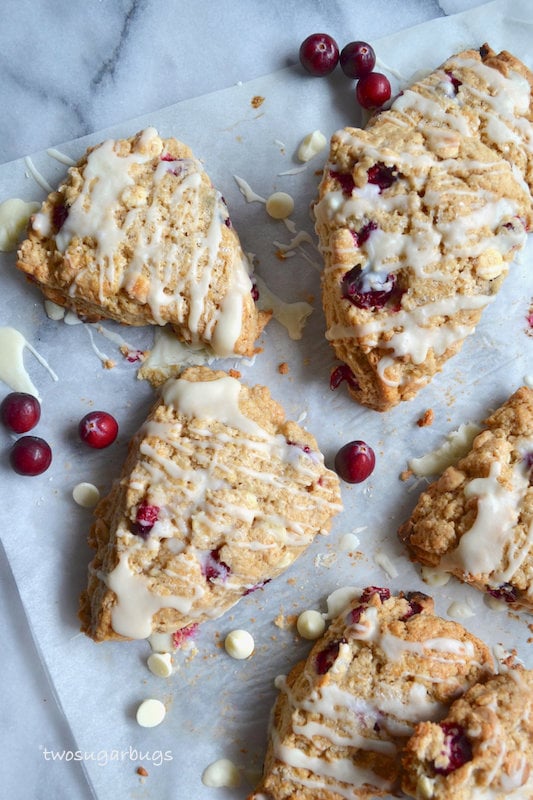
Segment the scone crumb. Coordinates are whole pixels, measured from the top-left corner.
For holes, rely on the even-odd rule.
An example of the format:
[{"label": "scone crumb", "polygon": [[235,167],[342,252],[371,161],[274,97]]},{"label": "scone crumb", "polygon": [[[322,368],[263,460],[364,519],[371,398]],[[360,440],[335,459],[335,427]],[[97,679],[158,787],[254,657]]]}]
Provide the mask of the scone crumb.
[{"label": "scone crumb", "polygon": [[280,613],[274,620],[275,625],[282,630],[288,630],[296,625],[298,618],[298,614],[293,614],[287,615]]},{"label": "scone crumb", "polygon": [[420,427],[424,427],[432,425],[434,420],[434,412],[431,408],[426,410],[423,414],[417,421],[417,425]]},{"label": "scone crumb", "polygon": [[283,375],[288,374],[289,372],[289,365],[285,362],[281,362],[278,366],[278,372]]},{"label": "scone crumb", "polygon": [[253,108],[258,108],[262,105],[265,100],[264,96],[256,95],[251,99],[251,104]]},{"label": "scone crumb", "polygon": [[141,766],[139,766],[136,771],[138,775],[142,776],[143,777],[148,777],[149,775],[148,771],[145,768]]},{"label": "scone crumb", "polygon": [[110,370],[114,368],[116,366],[116,362],[111,359],[105,359],[107,360],[103,361],[103,365],[106,370]]},{"label": "scone crumb", "polygon": [[413,476],[413,471],[410,469],[406,469],[401,472],[399,476],[400,480],[404,482],[406,481]]},{"label": "scone crumb", "polygon": [[232,377],[236,379],[240,379],[241,377],[241,372],[235,369],[229,369],[228,372],[228,374]]},{"label": "scone crumb", "polygon": [[288,254],[280,249],[278,249],[275,253],[276,258],[281,261],[287,260],[286,259]]}]

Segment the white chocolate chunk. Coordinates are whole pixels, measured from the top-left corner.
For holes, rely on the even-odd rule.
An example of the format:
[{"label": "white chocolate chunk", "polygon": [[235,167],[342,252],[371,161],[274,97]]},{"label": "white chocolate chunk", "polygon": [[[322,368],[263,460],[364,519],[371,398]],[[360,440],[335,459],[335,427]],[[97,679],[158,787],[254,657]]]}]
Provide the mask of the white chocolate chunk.
[{"label": "white chocolate chunk", "polygon": [[445,572],[441,570],[436,569],[425,566],[421,566],[421,575],[424,582],[431,586],[437,587],[446,585],[449,581],[451,577],[450,573]]},{"label": "white chocolate chunk", "polygon": [[164,653],[152,653],[147,660],[147,665],[150,671],[155,675],[159,677],[169,677],[172,673],[172,666],[170,653],[166,652]]},{"label": "white chocolate chunk", "polygon": [[233,762],[225,758],[221,758],[208,766],[202,773],[202,781],[204,785],[214,788],[220,788],[224,787],[231,788],[235,788],[239,786],[241,781],[241,777],[238,769]]},{"label": "white chocolate chunk", "polygon": [[233,658],[239,660],[247,659],[254,652],[255,644],[253,637],[248,631],[240,629],[236,629],[227,634],[224,644],[226,652]]},{"label": "white chocolate chunk", "polygon": [[298,149],[297,156],[300,161],[306,162],[323,150],[326,146],[327,140],[323,133],[319,130],[316,130],[304,137]]},{"label": "white chocolate chunk", "polygon": [[266,211],[273,219],[285,219],[290,216],[294,209],[294,200],[290,194],[283,192],[275,192],[269,196],[266,202]]},{"label": "white chocolate chunk", "polygon": [[164,704],[160,701],[154,698],[150,698],[143,701],[137,709],[136,718],[137,721],[140,726],[150,728],[159,725],[163,720],[166,714],[166,710]]},{"label": "white chocolate chunk", "polygon": [[100,493],[97,487],[90,483],[86,482],[81,482],[74,487],[72,494],[74,501],[79,505],[85,508],[92,508],[96,506],[100,498]]},{"label": "white chocolate chunk", "polygon": [[58,321],[64,318],[66,313],[66,309],[50,300],[46,299],[45,298],[44,303],[45,313],[47,314],[48,318],[53,320]]},{"label": "white chocolate chunk", "polygon": [[300,614],[297,621],[297,629],[299,634],[304,638],[310,640],[318,639],[325,632],[326,624],[324,618],[318,611],[310,609],[312,610],[307,610]]}]

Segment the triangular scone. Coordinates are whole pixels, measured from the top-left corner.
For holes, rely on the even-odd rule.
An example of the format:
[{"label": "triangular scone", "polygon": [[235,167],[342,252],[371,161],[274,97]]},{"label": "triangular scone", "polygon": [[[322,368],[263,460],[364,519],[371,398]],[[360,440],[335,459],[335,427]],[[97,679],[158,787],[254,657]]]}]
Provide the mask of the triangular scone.
[{"label": "triangular scone", "polygon": [[90,567],[88,588],[81,600],[82,630],[97,641],[115,638],[145,638],[156,632],[170,632],[221,615],[239,599],[283,572],[309,545],[316,534],[328,531],[332,516],[341,509],[338,475],[327,469],[314,437],[295,423],[286,420],[283,410],[262,385],[250,388],[224,372],[194,366],[164,385],[161,398],[134,439],[121,477],[96,510],[96,521],[89,538],[97,553]]},{"label": "triangular scone", "polygon": [[472,334],[484,308],[493,301],[517,251],[522,247],[533,224],[532,196],[533,182],[531,71],[507,53],[496,55],[485,45],[480,51],[467,51],[451,58],[433,73],[402,92],[389,108],[374,117],[364,131],[350,127],[335,133],[314,208],[316,227],[325,264],[321,285],[327,326],[326,335],[342,364],[331,375],[332,389],[345,379],[350,393],[356,401],[383,412],[403,400],[411,399],[461,346],[466,336]]},{"label": "triangular scone", "polygon": [[131,325],[171,325],[181,339],[190,343],[210,346],[217,356],[253,355],[255,342],[270,315],[256,309],[249,264],[232,225],[225,202],[188,146],[172,138],[162,139],[154,128],[148,128],[129,139],[107,140],[89,150],[77,165],[69,169],[66,181],[44,201],[41,210],[30,219],[28,237],[19,248],[17,266],[38,284],[47,298],[76,312],[81,317],[93,321],[102,317]]},{"label": "triangular scone", "polygon": [[306,661],[295,666],[288,676],[276,679],[280,693],[274,708],[262,782],[248,800],[337,800],[341,798],[360,798],[367,800],[398,791],[400,751],[420,720],[441,720],[453,700],[483,676],[493,672],[493,662],[488,648],[459,624],[434,616],[432,599],[419,593],[391,597],[388,590],[370,586],[334,620],[325,635],[315,644]]},{"label": "triangular scone", "polygon": [[527,800],[533,797],[533,671],[517,667],[470,688],[464,695],[453,703],[447,716],[438,723],[424,722],[419,724],[407,745],[402,759],[404,772],[402,788],[405,793],[419,800],[514,800]]},{"label": "triangular scone", "polygon": [[484,422],[485,428],[475,438],[471,451],[455,465],[447,468],[440,477],[422,493],[409,519],[400,527],[399,535],[416,561],[451,574],[513,607],[533,611],[533,389],[522,387]]}]

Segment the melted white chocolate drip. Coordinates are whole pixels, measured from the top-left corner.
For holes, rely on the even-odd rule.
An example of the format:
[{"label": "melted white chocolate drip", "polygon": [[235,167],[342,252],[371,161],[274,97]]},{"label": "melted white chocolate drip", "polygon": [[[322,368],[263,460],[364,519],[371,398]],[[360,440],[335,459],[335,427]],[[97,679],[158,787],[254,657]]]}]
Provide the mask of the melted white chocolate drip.
[{"label": "melted white chocolate drip", "polygon": [[40,399],[38,391],[24,366],[23,355],[25,347],[29,350],[39,362],[49,373],[53,380],[57,381],[58,377],[45,360],[25,338],[19,331],[11,327],[0,327],[0,379],[15,391],[28,393]]}]

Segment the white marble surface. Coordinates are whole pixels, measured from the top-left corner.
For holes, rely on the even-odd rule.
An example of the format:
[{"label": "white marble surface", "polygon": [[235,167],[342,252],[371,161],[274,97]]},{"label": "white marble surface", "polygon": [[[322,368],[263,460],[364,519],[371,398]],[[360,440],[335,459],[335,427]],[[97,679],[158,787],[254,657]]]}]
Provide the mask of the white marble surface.
[{"label": "white marble surface", "polygon": [[[4,0],[0,38],[1,96],[0,135],[0,164],[188,98],[243,82],[296,62],[299,44],[306,35],[319,30],[331,33],[342,44],[356,38],[371,40],[405,28],[480,4],[475,0],[374,0],[370,3],[347,0],[268,0],[181,0]],[[0,550],[0,611],[2,623],[3,673],[0,688],[0,777],[3,796],[12,800],[47,797],[81,800],[92,796],[78,763],[52,763],[44,758],[40,745],[59,751],[76,749],[69,728],[58,707],[29,630],[4,553]]]}]

